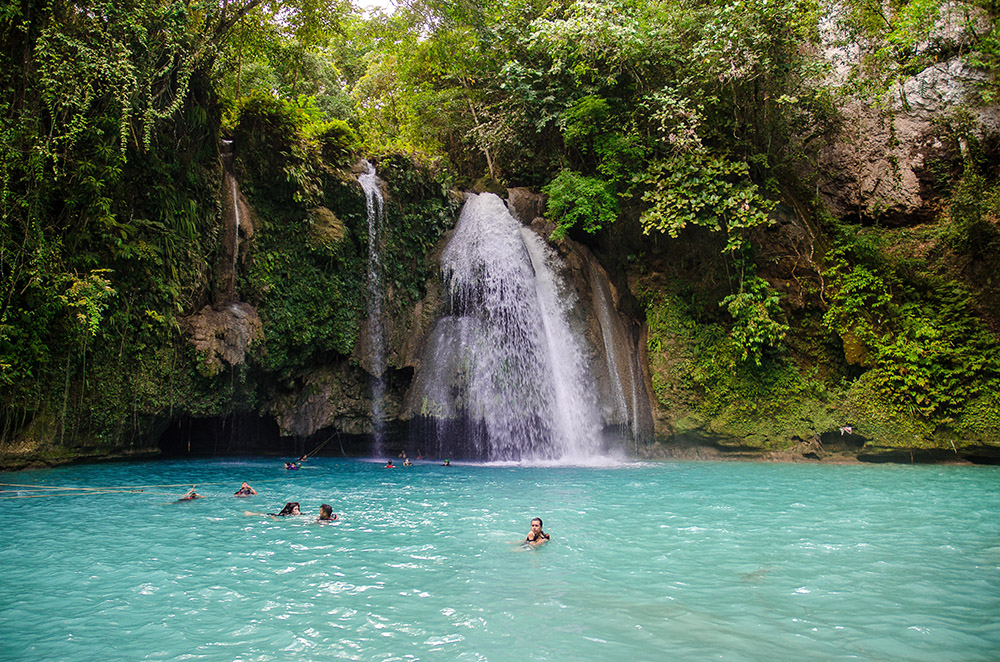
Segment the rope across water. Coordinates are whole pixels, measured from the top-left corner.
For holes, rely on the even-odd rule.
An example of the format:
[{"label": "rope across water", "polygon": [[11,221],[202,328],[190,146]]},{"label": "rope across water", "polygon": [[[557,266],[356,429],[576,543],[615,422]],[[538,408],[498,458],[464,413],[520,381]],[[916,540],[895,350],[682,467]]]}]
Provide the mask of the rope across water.
[{"label": "rope across water", "polygon": [[[156,489],[179,488],[193,489],[198,486],[217,485],[231,485],[232,481],[217,482],[126,486],[61,486],[29,484],[0,483],[0,499],[15,499],[91,495],[102,494],[120,494],[137,493],[172,496],[175,492],[155,491]],[[266,479],[253,481],[258,484],[277,481],[285,479]]]}]

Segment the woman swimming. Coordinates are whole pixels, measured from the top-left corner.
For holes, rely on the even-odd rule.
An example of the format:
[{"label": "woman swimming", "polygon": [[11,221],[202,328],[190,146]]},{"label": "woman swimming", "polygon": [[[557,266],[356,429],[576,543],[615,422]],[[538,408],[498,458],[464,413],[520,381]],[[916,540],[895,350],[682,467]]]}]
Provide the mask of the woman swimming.
[{"label": "woman swimming", "polygon": [[532,518],[530,525],[531,530],[523,542],[532,545],[539,545],[551,539],[550,536],[543,531],[542,526],[542,520],[539,518]]},{"label": "woman swimming", "polygon": [[243,497],[247,496],[256,495],[257,493],[247,482],[243,482],[239,489],[233,495]]},{"label": "woman swimming", "polygon": [[279,513],[269,513],[269,515],[274,516],[280,516],[301,515],[300,506],[299,502],[287,502],[283,508]]},{"label": "woman swimming", "polygon": [[194,487],[185,494],[185,495],[178,499],[178,502],[185,501],[189,501],[204,498],[206,498],[201,495],[197,494]]}]

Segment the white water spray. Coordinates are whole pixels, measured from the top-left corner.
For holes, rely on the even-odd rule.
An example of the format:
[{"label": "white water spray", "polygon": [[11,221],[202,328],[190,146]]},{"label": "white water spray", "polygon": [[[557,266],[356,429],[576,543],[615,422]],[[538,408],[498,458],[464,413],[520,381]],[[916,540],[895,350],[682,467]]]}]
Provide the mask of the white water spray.
[{"label": "white water spray", "polygon": [[582,343],[572,331],[568,315],[575,297],[558,276],[558,257],[537,235],[519,224],[496,195],[470,195],[461,214],[455,234],[442,254],[442,273],[450,295],[451,313],[440,320],[431,334],[422,382],[422,415],[440,421],[462,421],[456,427],[464,432],[465,451],[491,461],[525,460],[591,464],[600,453],[602,427],[593,382],[586,363]]}]

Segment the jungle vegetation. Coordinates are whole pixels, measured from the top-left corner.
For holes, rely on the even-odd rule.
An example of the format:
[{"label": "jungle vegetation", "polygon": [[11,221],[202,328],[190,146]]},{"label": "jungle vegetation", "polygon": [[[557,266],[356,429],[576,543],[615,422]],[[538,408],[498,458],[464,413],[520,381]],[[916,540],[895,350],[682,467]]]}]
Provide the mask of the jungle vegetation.
[{"label": "jungle vegetation", "polygon": [[[378,160],[395,192],[398,222],[389,240],[387,270],[400,302],[417,301],[427,274],[421,260],[451,221],[451,187],[529,186],[547,194],[555,241],[567,236],[592,244],[616,274],[635,280],[636,311],[647,320],[654,385],[662,406],[721,423],[721,428],[765,447],[843,421],[842,410],[889,444],[922,446],[967,439],[1000,443],[1000,313],[959,267],[972,262],[998,265],[1000,202],[995,146],[980,141],[961,112],[941,119],[959,148],[955,162],[942,165],[938,218],[918,228],[888,228],[872,217],[833,218],[812,194],[816,150],[837,135],[845,96],[888,106],[903,80],[942,58],[955,57],[979,73],[969,106],[997,104],[999,40],[996,0],[847,0],[834,8],[809,0],[402,0],[390,11],[364,12],[345,0],[91,0],[1,1],[0,10],[0,441],[5,445],[138,445],[166,412],[214,415],[255,404],[313,362],[351,357],[363,315],[364,204],[345,183],[359,155]],[[213,301],[212,266],[219,247],[220,140],[236,140],[238,177],[266,227],[238,284],[239,297],[260,307],[267,352],[230,375],[206,375],[185,336],[184,319]],[[786,306],[787,286],[765,268],[761,248],[777,212],[800,208],[823,237],[798,309]],[[856,51],[846,81],[833,85],[820,49],[823,34]],[[333,210],[344,231],[336,240],[300,244],[317,208]],[[934,29],[945,11],[961,14],[962,39],[941,38]]]}]

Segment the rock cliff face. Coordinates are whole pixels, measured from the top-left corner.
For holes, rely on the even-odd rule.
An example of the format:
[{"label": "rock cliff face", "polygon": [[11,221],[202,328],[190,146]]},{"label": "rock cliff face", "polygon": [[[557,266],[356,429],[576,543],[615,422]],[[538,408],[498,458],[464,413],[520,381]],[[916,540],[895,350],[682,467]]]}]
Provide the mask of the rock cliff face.
[{"label": "rock cliff face", "polygon": [[212,376],[217,375],[227,366],[235,366],[243,364],[248,351],[263,338],[263,330],[261,321],[255,309],[247,303],[233,302],[214,307],[208,305],[185,321],[190,340],[202,358],[202,368],[205,375]]},{"label": "rock cliff face", "polygon": [[[844,96],[841,109],[842,129],[820,152],[817,164],[817,191],[828,210],[835,216],[894,225],[914,225],[932,220],[938,211],[946,178],[960,170],[965,144],[961,134],[948,125],[960,118],[972,134],[984,140],[1000,132],[1000,109],[994,104],[985,107],[974,102],[975,86],[988,75],[961,62],[962,45],[969,39],[969,18],[957,11],[943,14],[934,38],[939,50],[953,53],[896,85],[881,99]],[[859,47],[841,47],[835,45],[841,37],[830,18],[820,28],[824,39],[823,52],[833,68],[829,84],[835,89],[847,83],[851,66],[860,60]],[[975,28],[982,30],[985,26],[981,17]]]}]

